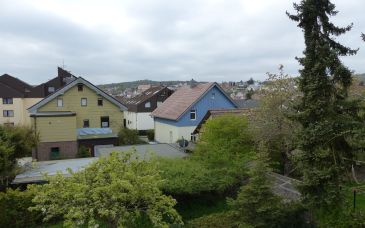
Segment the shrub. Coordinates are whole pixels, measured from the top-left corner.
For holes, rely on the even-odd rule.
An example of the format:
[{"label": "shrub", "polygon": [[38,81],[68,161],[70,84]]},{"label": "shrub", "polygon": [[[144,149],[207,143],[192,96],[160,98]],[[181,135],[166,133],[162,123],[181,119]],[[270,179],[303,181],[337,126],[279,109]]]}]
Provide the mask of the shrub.
[{"label": "shrub", "polygon": [[[228,211],[229,212],[216,213],[191,220],[187,225],[188,228],[193,228],[197,227],[202,228],[224,228],[237,227],[237,225],[232,214],[232,212]],[[246,226],[241,226],[244,227]]]},{"label": "shrub", "polygon": [[0,192],[0,227],[33,227],[42,222],[42,216],[40,212],[32,212],[27,209],[33,206],[32,200],[37,192],[31,190],[21,191],[17,190],[13,190],[9,188],[6,192]]},{"label": "shrub", "polygon": [[170,194],[197,194],[208,191],[223,192],[239,184],[245,177],[245,169],[236,169],[235,166],[227,167],[223,169],[214,169],[199,161],[187,158],[188,159],[177,159],[159,158],[158,167],[164,180],[162,187],[164,191]]},{"label": "shrub", "polygon": [[138,131],[136,130],[125,128],[123,128],[119,131],[118,136],[119,145],[130,145],[141,144],[145,144],[145,142],[140,139],[138,135]]},{"label": "shrub", "polygon": [[159,187],[162,180],[154,162],[136,158],[136,153],[123,153],[123,155],[117,153],[113,153],[108,157],[102,157],[81,171],[74,173],[70,170],[70,177],[65,177],[60,174],[48,179],[49,183],[37,187],[37,194],[33,200],[36,205],[30,209],[37,211],[42,211],[45,215],[44,221],[60,217],[64,219],[64,226],[77,227],[83,225],[95,227],[97,225],[106,224],[110,227],[138,227],[142,224],[149,224],[149,227],[168,227],[169,224],[181,224],[181,218],[174,208],[176,201],[171,196],[167,196],[163,194]]},{"label": "shrub", "polygon": [[151,130],[147,130],[147,137],[149,141],[154,141],[155,137],[155,134],[154,129],[149,129]]},{"label": "shrub", "polygon": [[83,146],[80,146],[78,150],[77,155],[78,158],[82,158],[91,157],[91,153],[90,149],[82,145]]}]

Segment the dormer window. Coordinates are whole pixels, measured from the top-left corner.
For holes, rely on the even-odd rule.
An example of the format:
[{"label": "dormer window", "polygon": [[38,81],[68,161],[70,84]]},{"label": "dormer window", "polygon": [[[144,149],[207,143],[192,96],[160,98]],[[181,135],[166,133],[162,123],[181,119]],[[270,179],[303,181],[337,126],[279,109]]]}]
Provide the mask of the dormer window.
[{"label": "dormer window", "polygon": [[55,92],[55,88],[53,87],[48,87],[48,92],[51,93]]},{"label": "dormer window", "polygon": [[211,99],[215,99],[215,93],[212,93],[211,95]]},{"label": "dormer window", "polygon": [[145,108],[150,108],[151,106],[151,102],[146,102],[145,104]]},{"label": "dormer window", "polygon": [[77,87],[78,85],[78,90],[79,92],[83,91],[83,84],[78,84]]},{"label": "dormer window", "polygon": [[193,108],[190,112],[190,120],[196,120],[196,110],[194,109]]}]

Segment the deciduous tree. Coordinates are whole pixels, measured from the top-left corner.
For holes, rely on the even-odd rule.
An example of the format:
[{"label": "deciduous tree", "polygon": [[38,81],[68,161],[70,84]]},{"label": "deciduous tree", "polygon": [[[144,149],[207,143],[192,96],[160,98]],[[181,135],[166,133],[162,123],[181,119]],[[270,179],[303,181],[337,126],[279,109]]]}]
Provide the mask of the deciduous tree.
[{"label": "deciduous tree", "polygon": [[125,153],[123,156],[113,152],[108,158],[102,158],[85,168],[85,170],[75,173],[70,172],[71,177],[65,177],[59,174],[55,177],[49,179],[49,184],[38,186],[33,186],[38,192],[33,201],[37,205],[32,210],[40,211],[44,213],[46,222],[56,217],[65,219],[64,225],[71,226],[106,224],[110,227],[169,227],[169,224],[181,224],[181,218],[174,208],[176,202],[172,197],[164,195],[161,191],[160,187],[162,180],[156,167],[154,162],[146,161],[135,158],[135,153]]}]

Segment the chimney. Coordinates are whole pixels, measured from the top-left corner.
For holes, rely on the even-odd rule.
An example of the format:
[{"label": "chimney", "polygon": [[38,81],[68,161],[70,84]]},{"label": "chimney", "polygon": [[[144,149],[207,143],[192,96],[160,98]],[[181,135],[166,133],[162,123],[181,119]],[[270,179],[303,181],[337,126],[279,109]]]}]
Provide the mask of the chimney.
[{"label": "chimney", "polygon": [[198,85],[197,81],[196,81],[193,79],[191,79],[190,82],[190,88],[193,88],[197,86]]}]

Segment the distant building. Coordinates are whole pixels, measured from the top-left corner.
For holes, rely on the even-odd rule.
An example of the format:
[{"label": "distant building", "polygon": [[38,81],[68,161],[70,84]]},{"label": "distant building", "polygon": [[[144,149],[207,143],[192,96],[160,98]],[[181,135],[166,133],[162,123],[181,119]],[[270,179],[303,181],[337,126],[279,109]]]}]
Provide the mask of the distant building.
[{"label": "distant building", "polygon": [[128,109],[128,110],[124,112],[124,126],[130,129],[141,130],[148,130],[154,128],[154,124],[153,119],[151,116],[151,112],[161,105],[173,92],[173,91],[163,86],[157,86],[149,88],[140,94],[132,98],[128,98],[116,97],[119,101],[123,103]]},{"label": "distant building", "polygon": [[41,100],[45,97],[53,93],[64,86],[68,83],[76,78],[70,73],[59,67],[58,68],[58,75],[54,78],[45,83],[37,86],[32,86],[21,80],[7,74],[0,76],[0,112],[0,124],[9,125],[30,125],[30,118],[27,109],[35,104]]},{"label": "distant building", "polygon": [[214,109],[234,109],[238,107],[235,103],[224,91],[217,83],[206,83],[204,84],[198,84],[187,86],[183,86],[176,91],[150,115],[154,117],[155,140],[161,143],[173,143],[182,138],[194,141],[195,139],[194,130],[209,110]]},{"label": "distant building", "polygon": [[32,157],[38,160],[45,160],[65,158],[75,158],[77,154],[79,146],[83,145],[93,153],[94,146],[108,144],[116,144],[118,131],[123,127],[123,112],[127,108],[117,100],[83,78],[79,77],[34,105],[28,109],[31,117],[32,128],[39,133],[40,139],[39,145],[35,150]]},{"label": "distant building", "polygon": [[151,85],[149,84],[145,84],[147,85],[139,85],[137,88],[137,93],[141,93],[151,88]]}]

